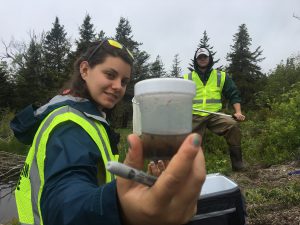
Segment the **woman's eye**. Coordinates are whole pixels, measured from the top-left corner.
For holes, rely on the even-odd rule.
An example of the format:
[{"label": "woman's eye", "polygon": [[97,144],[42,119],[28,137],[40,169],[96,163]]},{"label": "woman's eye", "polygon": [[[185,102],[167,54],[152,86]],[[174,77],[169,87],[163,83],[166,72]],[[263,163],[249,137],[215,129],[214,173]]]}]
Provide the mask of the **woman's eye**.
[{"label": "woman's eye", "polygon": [[129,81],[129,79],[126,79],[121,81],[121,85],[124,87],[128,85]]},{"label": "woman's eye", "polygon": [[109,79],[114,79],[115,78],[115,74],[113,73],[107,72],[106,74]]}]

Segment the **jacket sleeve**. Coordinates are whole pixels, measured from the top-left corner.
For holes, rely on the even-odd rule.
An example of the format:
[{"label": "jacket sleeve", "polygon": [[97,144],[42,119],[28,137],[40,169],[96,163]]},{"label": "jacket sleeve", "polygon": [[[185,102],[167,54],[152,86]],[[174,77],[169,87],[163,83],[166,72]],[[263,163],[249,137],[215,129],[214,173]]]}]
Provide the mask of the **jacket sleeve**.
[{"label": "jacket sleeve", "polygon": [[121,225],[117,194],[116,189],[116,182],[112,182],[98,187],[97,174],[98,170],[97,163],[101,159],[101,155],[96,144],[92,140],[88,134],[79,126],[72,122],[66,122],[54,130],[48,141],[47,146],[45,164],[45,182],[41,199],[41,211],[44,224],[49,225],[53,224],[68,225],[74,224],[79,225],[110,224]]},{"label": "jacket sleeve", "polygon": [[240,93],[237,87],[232,79],[226,74],[226,76],[223,88],[222,93],[227,100],[229,100],[230,104],[241,103],[241,100]]}]

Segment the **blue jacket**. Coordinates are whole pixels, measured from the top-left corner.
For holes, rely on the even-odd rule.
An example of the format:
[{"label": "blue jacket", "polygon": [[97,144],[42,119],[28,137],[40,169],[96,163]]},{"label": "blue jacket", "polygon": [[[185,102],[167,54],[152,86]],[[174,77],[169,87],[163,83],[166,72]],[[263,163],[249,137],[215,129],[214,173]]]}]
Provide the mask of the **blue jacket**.
[{"label": "blue jacket", "polygon": [[[110,225],[120,225],[121,221],[115,181],[104,185],[99,186],[97,176],[101,171],[97,165],[101,160],[101,155],[97,146],[86,132],[78,125],[73,122],[68,121],[55,128],[48,141],[47,146],[45,165],[45,182],[41,200],[41,209],[44,225],[68,225],[72,224],[81,225],[105,224]],[[110,129],[101,112],[97,109],[96,105],[85,99],[68,96],[56,96],[47,104],[37,109],[31,105],[27,107],[22,111],[18,113],[11,123],[11,127],[16,137],[22,142],[26,144],[31,144],[39,125],[48,114],[55,109],[64,105],[68,105],[86,114],[87,116],[98,119],[105,127],[109,136],[113,151],[117,151],[113,133]]]}]

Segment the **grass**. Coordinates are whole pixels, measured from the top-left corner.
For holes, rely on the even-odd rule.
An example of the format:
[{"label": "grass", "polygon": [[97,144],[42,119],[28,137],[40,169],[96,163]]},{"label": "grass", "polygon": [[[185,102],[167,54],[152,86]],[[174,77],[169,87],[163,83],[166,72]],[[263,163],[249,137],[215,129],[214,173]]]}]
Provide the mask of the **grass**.
[{"label": "grass", "polygon": [[224,138],[216,135],[211,132],[207,129],[203,138],[203,146],[206,164],[207,173],[220,173],[228,176],[231,171],[231,162],[229,156],[228,147]]},{"label": "grass", "polygon": [[13,137],[13,133],[11,129],[10,128],[9,124],[11,120],[12,120],[14,116],[14,112],[10,111],[10,110],[6,108],[4,109],[0,109],[0,140],[3,141],[8,141]]},{"label": "grass", "polygon": [[[263,213],[279,207],[282,209],[298,205],[300,201],[300,186],[299,182],[289,182],[282,186],[271,186],[267,183],[259,186],[253,186],[251,179],[247,179],[238,182],[240,186],[245,186],[244,193],[245,193],[246,201],[252,206],[248,208],[248,212],[251,217],[255,217],[260,215]],[[260,136],[262,136],[263,124],[255,124],[250,121],[242,124],[242,130],[244,135],[242,145],[245,162],[246,161],[251,164],[257,163],[274,164],[274,162],[278,162],[278,158],[286,159],[287,157],[286,152],[279,154],[280,150],[275,148],[275,146],[265,146]],[[208,131],[205,136],[203,141],[204,147],[204,151],[206,162],[207,173],[220,173],[229,176],[232,174],[231,169],[231,165],[226,143],[223,137],[215,135]],[[12,132],[9,127],[9,121],[13,118],[13,114],[6,111],[2,114],[1,120],[0,133],[0,150],[1,150],[25,155],[30,147],[22,144],[14,138]],[[119,161],[124,161],[128,149],[127,136],[131,133],[131,129],[116,129],[116,132],[120,133],[120,142],[118,146],[120,154]],[[8,224],[18,224],[18,221],[12,221]],[[255,178],[255,174],[251,174],[250,178]],[[145,169],[147,164],[145,160]]]},{"label": "grass", "polygon": [[245,193],[246,196],[249,203],[251,204],[255,203],[256,204],[262,204],[268,202],[271,204],[277,204],[282,206],[283,207],[298,205],[300,201],[300,184],[296,182],[292,182],[287,185],[286,185],[279,187],[272,187],[264,186],[264,187],[248,189]]},{"label": "grass", "polygon": [[0,151],[5,151],[18,154],[25,155],[27,154],[30,146],[25,145],[20,142],[14,137],[8,141],[4,140],[0,140]]},{"label": "grass", "polygon": [[12,219],[10,222],[3,224],[4,225],[21,225],[21,224],[17,218]]},{"label": "grass", "polygon": [[13,112],[8,109],[2,109],[0,112],[0,139],[0,151],[4,151],[25,155],[27,154],[29,147],[21,143],[15,138],[12,130],[11,130],[9,125],[14,116],[14,112]]},{"label": "grass", "polygon": [[116,132],[120,133],[120,141],[118,145],[119,151],[119,161],[122,162],[124,161],[126,154],[128,150],[128,146],[127,137],[131,132],[131,130],[127,128],[123,129],[119,128],[121,129],[116,129]]},{"label": "grass", "polygon": [[299,206],[300,196],[300,185],[298,181],[289,181],[280,186],[273,186],[270,184],[261,184],[260,186],[256,187],[249,188],[245,188],[244,192],[247,204],[248,205],[247,210],[248,216],[253,219],[257,218],[261,218],[265,215],[271,214],[275,212],[280,212],[291,209]]}]

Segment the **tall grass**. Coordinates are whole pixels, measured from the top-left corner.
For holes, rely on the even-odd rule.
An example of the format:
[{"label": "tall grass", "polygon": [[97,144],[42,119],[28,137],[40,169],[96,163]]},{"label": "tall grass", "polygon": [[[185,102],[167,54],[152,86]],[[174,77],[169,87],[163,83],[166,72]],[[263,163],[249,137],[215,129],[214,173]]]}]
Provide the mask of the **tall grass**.
[{"label": "tall grass", "polygon": [[0,111],[0,151],[4,151],[25,155],[27,154],[29,148],[30,147],[25,145],[20,142],[15,138],[12,130],[11,130],[9,125],[14,116],[14,112],[13,112],[6,108],[1,110]]},{"label": "tall grass", "polygon": [[226,175],[230,174],[231,168],[231,162],[229,156],[228,147],[226,142],[224,138],[214,134],[208,130],[206,130],[205,134],[202,139],[203,144],[204,156],[205,154],[206,167],[207,173],[220,173]]},{"label": "tall grass", "polygon": [[126,154],[128,150],[128,146],[127,137],[131,132],[132,134],[131,129],[125,128],[121,129],[120,127],[120,129],[116,129],[116,133],[117,131],[120,135],[120,141],[118,145],[119,153],[119,161],[122,162],[124,161]]},{"label": "tall grass", "polygon": [[0,110],[0,140],[4,142],[4,141],[8,142],[9,141],[13,138],[13,133],[9,126],[9,123],[14,116],[14,113],[7,108],[5,108]]}]

